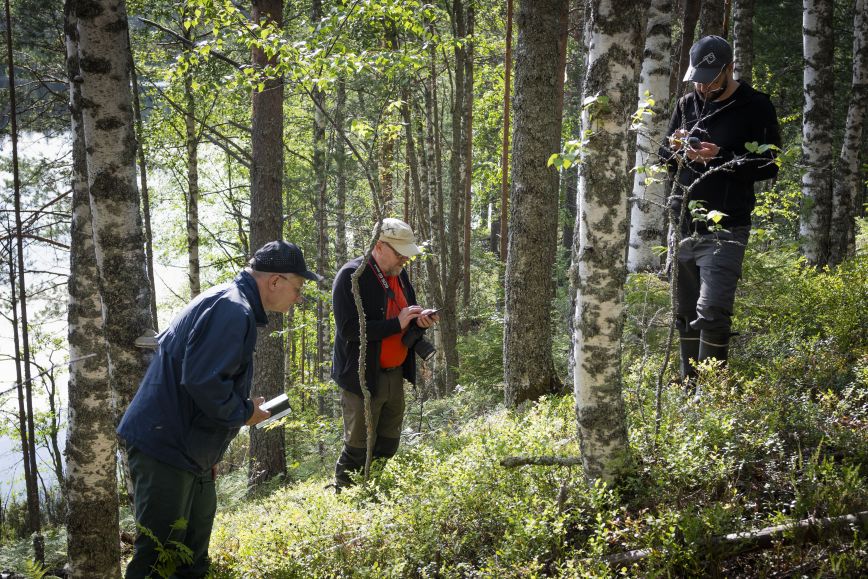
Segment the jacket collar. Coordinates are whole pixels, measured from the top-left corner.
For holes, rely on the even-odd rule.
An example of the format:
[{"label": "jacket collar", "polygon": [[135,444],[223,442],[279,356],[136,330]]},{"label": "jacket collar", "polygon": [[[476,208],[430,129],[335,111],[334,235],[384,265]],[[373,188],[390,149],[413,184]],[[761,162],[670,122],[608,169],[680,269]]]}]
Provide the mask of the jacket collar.
[{"label": "jacket collar", "polygon": [[268,319],[267,314],[263,306],[257,285],[252,275],[246,271],[242,271],[235,277],[234,282],[240,290],[247,300],[252,309],[257,326],[263,327],[267,325]]}]

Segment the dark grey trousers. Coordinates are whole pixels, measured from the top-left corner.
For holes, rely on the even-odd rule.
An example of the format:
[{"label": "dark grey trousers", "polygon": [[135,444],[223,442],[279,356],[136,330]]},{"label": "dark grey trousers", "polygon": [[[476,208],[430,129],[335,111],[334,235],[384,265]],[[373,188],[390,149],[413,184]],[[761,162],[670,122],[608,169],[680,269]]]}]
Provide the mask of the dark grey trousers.
[{"label": "dark grey trousers", "polygon": [[[208,550],[213,521],[216,513],[216,491],[212,473],[195,474],[172,466],[130,447],[128,453],[130,472],[134,488],[135,515],[137,524],[151,531],[163,546],[171,547],[169,541],[177,541],[187,546],[192,552],[192,562],[188,565],[179,565],[171,578],[197,578],[206,576],[209,567]],[[157,545],[147,536],[139,532],[136,537],[134,556],[127,567],[125,575],[126,579],[140,579],[159,576],[154,569],[158,556]],[[171,529],[178,519],[185,519],[187,523],[184,529]]]},{"label": "dark grey trousers", "polygon": [[676,323],[681,339],[681,367],[682,379],[696,374],[689,359],[702,360],[714,357],[725,362],[727,357],[737,282],[741,276],[744,257],[751,226],[739,226],[729,230],[688,237],[682,240],[679,246],[677,292]]}]

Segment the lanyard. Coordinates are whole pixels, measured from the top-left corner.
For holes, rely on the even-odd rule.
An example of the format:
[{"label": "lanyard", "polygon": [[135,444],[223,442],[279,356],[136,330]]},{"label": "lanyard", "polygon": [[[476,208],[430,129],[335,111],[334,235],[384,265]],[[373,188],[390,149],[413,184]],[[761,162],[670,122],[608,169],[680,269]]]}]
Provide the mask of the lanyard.
[{"label": "lanyard", "polygon": [[[387,295],[389,299],[395,300],[396,297],[393,291],[389,285],[382,271],[378,265],[375,259],[370,259],[369,264],[375,273],[377,278]],[[403,280],[401,280],[399,275],[399,282],[403,288]]]}]

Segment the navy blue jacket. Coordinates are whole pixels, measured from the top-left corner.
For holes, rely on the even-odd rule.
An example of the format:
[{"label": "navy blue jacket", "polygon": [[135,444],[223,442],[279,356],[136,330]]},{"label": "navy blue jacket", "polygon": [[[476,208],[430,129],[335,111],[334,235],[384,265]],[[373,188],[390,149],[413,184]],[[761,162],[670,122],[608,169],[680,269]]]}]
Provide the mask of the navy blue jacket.
[{"label": "navy blue jacket", "polygon": [[[345,264],[336,276],[333,285],[333,306],[336,325],[333,356],[332,377],[341,388],[362,396],[358,373],[360,345],[359,335],[360,323],[351,286],[351,277],[361,264],[363,257],[358,257]],[[380,369],[380,353],[382,340],[401,331],[400,323],[397,317],[386,320],[387,294],[370,266],[366,266],[359,279],[359,288],[366,320],[366,334],[367,340],[365,381],[367,388],[374,393]],[[399,276],[408,305],[417,305],[416,296],[406,271],[402,271]],[[411,349],[403,363],[402,372],[406,380],[415,383],[415,357]]]},{"label": "navy blue jacket", "polygon": [[192,300],[159,337],[159,347],[134,398],[122,419],[117,431],[127,444],[167,464],[196,473],[206,472],[219,461],[231,441],[253,413],[252,403],[249,399],[252,381],[253,355],[257,338],[257,326],[265,326],[267,319],[255,281],[249,273],[243,271],[231,282],[214,287]]},{"label": "navy blue jacket", "polygon": [[[682,128],[701,140],[716,143],[720,148],[718,155],[706,165],[698,162],[686,162],[678,176],[680,188],[674,188],[672,199],[676,217],[680,214],[682,191],[696,183],[690,193],[690,200],[702,201],[705,209],[722,211],[725,215],[719,224],[725,228],[751,225],[751,214],[755,205],[754,182],[776,178],[779,168],[774,162],[774,152],[770,150],[762,154],[748,153],[745,144],[751,142],[781,146],[781,138],[775,109],[768,96],[740,81],[740,85],[732,95],[723,101],[703,101],[694,90],[679,100],[671,117],[667,137]],[[668,138],[658,152],[672,175],[676,172],[675,152],[667,147]],[[706,221],[693,221],[689,215],[681,227],[684,235],[692,232],[707,233]],[[709,171],[726,163],[730,163],[726,168],[715,171]]]}]

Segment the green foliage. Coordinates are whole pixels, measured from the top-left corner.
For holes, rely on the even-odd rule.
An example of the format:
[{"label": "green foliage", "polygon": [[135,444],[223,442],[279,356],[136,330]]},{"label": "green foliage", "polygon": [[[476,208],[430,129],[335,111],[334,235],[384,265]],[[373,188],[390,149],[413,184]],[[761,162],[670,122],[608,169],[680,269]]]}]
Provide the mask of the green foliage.
[{"label": "green foliage", "polygon": [[187,520],[183,518],[177,520],[171,525],[169,537],[165,543],[161,542],[151,530],[141,525],[137,525],[138,532],[147,537],[154,543],[157,554],[157,559],[152,568],[153,572],[163,579],[171,577],[179,566],[192,563],[192,551],[182,542],[171,538],[174,531],[184,531],[187,527]]}]

